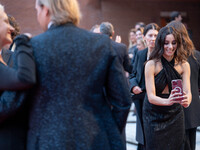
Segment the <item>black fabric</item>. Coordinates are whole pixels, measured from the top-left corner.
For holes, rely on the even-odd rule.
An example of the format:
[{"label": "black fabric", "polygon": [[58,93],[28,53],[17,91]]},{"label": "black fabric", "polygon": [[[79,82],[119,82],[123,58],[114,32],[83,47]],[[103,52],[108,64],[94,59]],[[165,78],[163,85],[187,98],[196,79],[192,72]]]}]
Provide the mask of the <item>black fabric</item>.
[{"label": "black fabric", "polygon": [[143,90],[145,90],[145,84],[144,73],[144,69],[145,63],[147,59],[147,56],[148,48],[145,49],[140,51],[138,51],[136,55],[134,64],[131,65],[133,65],[133,69],[132,73],[131,73],[129,78],[130,78],[130,89],[131,91],[134,86],[138,86]]},{"label": "black fabric", "polygon": [[137,150],[145,150],[145,146],[139,143],[138,144]]},{"label": "black fabric", "polygon": [[[136,96],[138,96],[137,98],[138,99],[133,99],[134,105],[135,103],[136,113],[137,120],[136,131],[136,139],[138,142],[139,143],[144,145],[145,140],[144,136],[143,125],[142,116],[142,112],[144,97],[146,92],[141,93],[143,94],[137,94]],[[137,95],[141,95],[139,96]]]},{"label": "black fabric", "polygon": [[186,134],[185,132],[186,137],[185,144],[185,149],[183,150],[195,150],[196,144],[196,129],[198,128],[194,128],[190,129],[186,129]]},{"label": "black fabric", "polygon": [[[184,118],[182,106],[179,104],[174,104],[171,106],[160,106],[151,104],[148,100],[147,95],[146,95],[144,100],[143,115],[143,119],[145,138],[146,143],[145,144],[146,150],[179,150],[183,148],[184,138]],[[175,79],[179,79],[182,77],[178,73],[174,68],[174,60],[170,61],[169,63],[166,59],[162,58],[161,60],[163,67],[163,68],[155,77],[155,79],[156,95],[163,98],[168,98],[170,94],[162,94],[162,92],[166,86],[167,84],[169,88],[169,93],[171,90],[171,80]]]},{"label": "black fabric", "polygon": [[52,26],[45,32],[31,39],[30,43],[33,47],[37,71],[38,82],[32,90],[32,96],[27,98],[31,102],[27,149],[30,150],[114,150],[124,150],[125,146],[120,132],[124,130],[131,103],[130,94],[128,90],[127,80],[124,75],[122,66],[119,61],[115,52],[112,48],[109,37],[100,34],[96,34],[79,28],[71,24],[67,23],[59,26]]},{"label": "black fabric", "polygon": [[145,49],[140,51],[139,50],[136,54],[135,61],[133,65],[133,71],[131,75],[130,73],[130,89],[132,93],[132,87],[138,86],[142,89],[143,93],[139,94],[136,94],[132,96],[133,101],[135,105],[137,113],[136,112],[137,117],[136,134],[136,139],[140,144],[144,144],[144,135],[143,131],[142,114],[142,110],[143,106],[144,96],[146,90],[145,85],[144,68],[145,61],[147,60],[147,56],[148,48]]},{"label": "black fabric", "polygon": [[130,74],[132,71],[132,66],[130,61],[129,58],[126,45],[122,43],[118,43],[114,41],[111,40],[111,44],[116,53],[118,58],[119,58],[119,60],[125,71],[129,72]]},{"label": "black fabric", "polygon": [[196,127],[200,126],[200,118],[199,120],[200,113],[199,109],[200,107],[199,90],[200,86],[199,87],[200,81],[200,52],[196,50],[194,54],[195,58],[192,56],[191,55],[188,59],[188,61],[190,65],[191,73],[190,80],[191,88],[192,100],[190,106],[186,108],[184,108],[185,122],[185,128],[188,129],[196,128]]},{"label": "black fabric", "polygon": [[130,58],[131,64],[135,64],[134,63],[136,56],[136,55],[138,51],[138,50],[136,45],[130,48],[129,49],[128,53],[134,55],[132,56],[134,57]]}]

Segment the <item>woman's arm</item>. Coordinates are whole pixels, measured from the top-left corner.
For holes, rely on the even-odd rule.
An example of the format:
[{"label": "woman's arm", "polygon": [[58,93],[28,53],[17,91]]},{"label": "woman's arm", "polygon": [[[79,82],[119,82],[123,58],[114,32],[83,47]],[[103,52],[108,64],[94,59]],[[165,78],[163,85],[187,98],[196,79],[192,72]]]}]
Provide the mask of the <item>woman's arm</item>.
[{"label": "woman's arm", "polygon": [[151,60],[147,62],[145,66],[145,82],[146,88],[148,99],[151,104],[162,106],[169,106],[175,103],[178,103],[178,101],[176,101],[175,97],[179,95],[180,94],[176,93],[172,90],[171,94],[170,94],[169,98],[163,98],[156,96],[155,81],[154,79],[155,75],[155,67],[156,65],[154,60]]},{"label": "woman's arm", "polygon": [[183,90],[185,98],[186,99],[182,100],[180,104],[184,106],[184,107],[188,107],[190,105],[192,97],[191,92],[190,77],[190,66],[188,62],[184,62],[182,65],[183,72],[182,76],[183,86]]},{"label": "woman's arm", "polygon": [[16,49],[14,53],[14,68],[11,68],[0,63],[0,90],[18,90],[27,88],[33,85],[36,81],[36,71],[35,64],[33,56],[33,52],[31,47],[28,42],[29,42],[29,38],[28,37],[24,35],[19,35],[14,41],[16,45]]}]

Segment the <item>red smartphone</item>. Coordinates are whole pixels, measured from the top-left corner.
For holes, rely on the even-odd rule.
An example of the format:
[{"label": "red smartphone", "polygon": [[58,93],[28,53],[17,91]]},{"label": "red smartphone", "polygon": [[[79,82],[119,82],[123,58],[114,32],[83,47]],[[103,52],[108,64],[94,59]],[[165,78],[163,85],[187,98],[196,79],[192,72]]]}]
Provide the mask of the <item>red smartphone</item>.
[{"label": "red smartphone", "polygon": [[[181,97],[183,94],[182,81],[181,79],[175,79],[177,80],[172,80],[171,82],[172,86],[172,90],[176,89],[177,90],[176,93],[181,93]],[[182,98],[178,99],[176,100],[182,100]]]}]

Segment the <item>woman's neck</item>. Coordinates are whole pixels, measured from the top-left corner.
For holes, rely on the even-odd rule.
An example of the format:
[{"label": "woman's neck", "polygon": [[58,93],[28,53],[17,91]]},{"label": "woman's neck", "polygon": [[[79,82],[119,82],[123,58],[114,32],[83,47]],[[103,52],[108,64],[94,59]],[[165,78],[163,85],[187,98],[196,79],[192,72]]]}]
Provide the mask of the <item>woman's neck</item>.
[{"label": "woman's neck", "polygon": [[164,58],[169,62],[175,57],[173,56],[167,56],[163,55]]},{"label": "woman's neck", "polygon": [[150,47],[148,47],[148,53],[151,53],[152,52],[154,48]]},{"label": "woman's neck", "polygon": [[147,58],[148,61],[150,55],[153,50],[153,48],[149,48],[148,46]]}]

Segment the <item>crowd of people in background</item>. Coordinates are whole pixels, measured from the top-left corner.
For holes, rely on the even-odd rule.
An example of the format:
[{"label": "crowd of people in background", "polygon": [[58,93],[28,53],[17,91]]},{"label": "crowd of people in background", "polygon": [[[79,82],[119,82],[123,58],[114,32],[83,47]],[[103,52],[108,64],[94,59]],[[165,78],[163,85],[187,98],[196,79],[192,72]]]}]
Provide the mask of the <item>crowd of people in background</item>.
[{"label": "crowd of people in background", "polygon": [[[89,32],[78,27],[80,19],[80,12],[77,0],[61,0],[57,3],[53,0],[36,0],[35,6],[37,13],[37,20],[44,32],[34,37],[29,34],[20,34],[20,28],[14,17],[6,14],[4,8],[0,3],[0,72],[0,90],[0,149],[9,150],[105,150],[126,150],[126,138],[125,127],[128,114],[132,103],[134,103],[137,118],[136,133],[136,139],[138,143],[138,150],[195,150],[197,128],[200,124],[200,101],[199,97],[200,81],[200,52],[196,50],[185,26],[182,22],[181,13],[174,11],[171,15],[171,21],[166,26],[162,27],[155,23],[148,23],[138,22],[127,32],[129,45],[124,45],[119,35],[114,39],[115,30],[113,24],[107,21],[94,25]],[[173,82],[180,84],[181,92],[173,86]]]},{"label": "crowd of people in background", "polygon": [[[199,94],[200,82],[200,62],[199,51],[195,50],[191,37],[182,21],[182,17],[180,12],[175,11],[171,13],[170,20],[172,21],[164,27],[160,28],[157,24],[151,23],[146,25],[142,22],[136,23],[134,28],[131,28],[128,34],[129,45],[126,51],[127,51],[132,70],[128,75],[130,92],[136,111],[137,120],[136,133],[136,139],[138,143],[138,150],[169,149],[176,149],[195,150],[196,140],[196,132],[197,128],[200,124],[200,119],[198,119],[198,109],[200,106]],[[172,89],[171,81],[175,79],[182,79],[184,94],[178,96],[174,89]],[[127,66],[129,66],[127,62],[127,56],[124,60]],[[121,54],[119,54],[120,46],[116,55],[121,56]],[[177,133],[177,137],[174,137],[173,133]],[[179,96],[183,96],[181,100],[179,100]],[[105,33],[100,31],[95,33]],[[122,48],[120,52],[124,51]],[[115,42],[112,39],[111,42]]]}]

